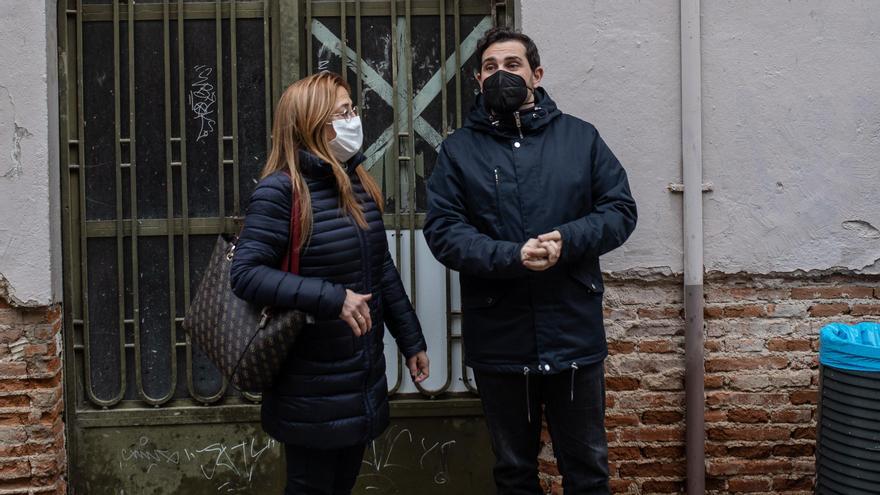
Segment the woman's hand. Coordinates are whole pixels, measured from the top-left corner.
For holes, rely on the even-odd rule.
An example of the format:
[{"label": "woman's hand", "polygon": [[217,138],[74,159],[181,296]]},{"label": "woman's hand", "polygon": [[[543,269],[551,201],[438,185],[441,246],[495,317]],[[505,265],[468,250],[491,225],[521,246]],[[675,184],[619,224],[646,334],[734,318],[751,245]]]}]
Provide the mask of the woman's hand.
[{"label": "woman's hand", "polygon": [[358,294],[350,290],[346,289],[346,297],[339,317],[349,325],[356,336],[362,336],[369,332],[372,327],[372,323],[368,301],[372,298],[372,294],[366,295]]},{"label": "woman's hand", "polygon": [[422,351],[417,354],[407,359],[407,366],[410,372],[411,377],[414,383],[421,383],[429,377],[430,372],[429,368],[430,366],[428,357],[425,351]]}]

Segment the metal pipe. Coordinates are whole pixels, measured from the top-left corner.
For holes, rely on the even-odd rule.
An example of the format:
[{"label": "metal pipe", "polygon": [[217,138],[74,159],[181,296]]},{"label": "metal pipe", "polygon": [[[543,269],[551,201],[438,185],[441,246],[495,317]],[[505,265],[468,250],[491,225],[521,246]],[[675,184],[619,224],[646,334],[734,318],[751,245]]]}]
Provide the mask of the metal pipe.
[{"label": "metal pipe", "polygon": [[703,236],[702,215],[701,77],[700,0],[680,0],[681,43],[682,149],[684,191],[683,212],[684,281],[686,331],[685,335],[686,385],[686,431],[687,493],[691,495],[705,494],[705,415],[703,340]]}]

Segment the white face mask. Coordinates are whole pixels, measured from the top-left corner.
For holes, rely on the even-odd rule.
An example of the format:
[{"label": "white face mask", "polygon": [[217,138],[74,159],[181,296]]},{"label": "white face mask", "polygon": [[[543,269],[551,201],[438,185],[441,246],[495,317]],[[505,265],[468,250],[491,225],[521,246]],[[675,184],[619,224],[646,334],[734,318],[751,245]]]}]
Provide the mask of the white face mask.
[{"label": "white face mask", "polygon": [[336,159],[344,163],[354,156],[361,148],[363,141],[363,133],[360,116],[353,116],[350,120],[340,119],[333,120],[332,124],[337,136],[329,143],[330,149]]}]

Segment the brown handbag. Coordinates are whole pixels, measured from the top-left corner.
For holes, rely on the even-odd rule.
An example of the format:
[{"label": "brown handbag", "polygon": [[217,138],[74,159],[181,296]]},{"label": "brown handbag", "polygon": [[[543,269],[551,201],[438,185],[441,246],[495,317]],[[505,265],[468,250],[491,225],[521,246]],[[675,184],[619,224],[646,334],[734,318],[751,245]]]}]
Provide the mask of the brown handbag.
[{"label": "brown handbag", "polygon": [[[201,348],[212,362],[231,383],[242,391],[261,392],[270,388],[295,340],[309,316],[301,311],[292,309],[263,307],[238,298],[231,289],[230,273],[237,237],[221,234],[217,240],[207,268],[183,322],[183,326],[195,344]],[[299,273],[299,203],[294,194],[292,198],[289,246],[280,270]]]}]

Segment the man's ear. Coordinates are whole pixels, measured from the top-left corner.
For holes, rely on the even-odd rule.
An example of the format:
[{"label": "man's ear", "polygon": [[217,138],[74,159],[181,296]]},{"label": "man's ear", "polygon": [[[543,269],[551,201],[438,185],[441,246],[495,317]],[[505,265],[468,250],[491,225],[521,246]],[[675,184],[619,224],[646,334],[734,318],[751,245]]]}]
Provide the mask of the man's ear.
[{"label": "man's ear", "polygon": [[482,93],[482,87],[483,83],[481,75],[481,71],[475,71],[474,74],[475,79],[477,82],[480,90]]},{"label": "man's ear", "polygon": [[538,66],[540,67],[536,68],[533,74],[534,87],[539,87],[544,74],[544,70],[542,66]]}]

